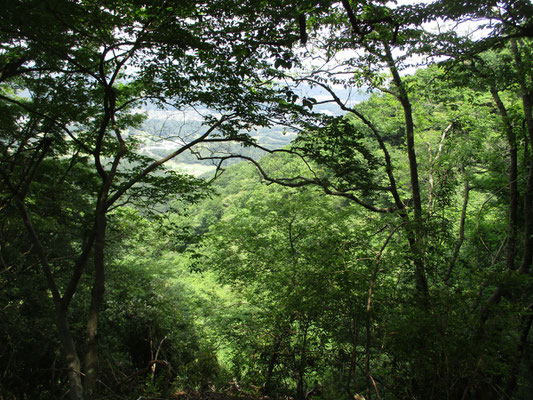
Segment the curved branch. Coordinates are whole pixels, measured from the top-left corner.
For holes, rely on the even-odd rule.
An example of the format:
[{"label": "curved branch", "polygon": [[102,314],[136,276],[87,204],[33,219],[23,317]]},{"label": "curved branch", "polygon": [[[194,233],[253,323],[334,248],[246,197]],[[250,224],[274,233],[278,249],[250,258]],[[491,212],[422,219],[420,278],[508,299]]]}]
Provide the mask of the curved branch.
[{"label": "curved branch", "polygon": [[105,209],[109,209],[127,190],[140,181],[155,169],[189,149],[200,143],[205,142],[207,137],[223,123],[235,117],[235,115],[231,115],[223,117],[211,126],[206,132],[196,139],[184,145],[175,151],[151,164],[138,174],[120,187],[117,190],[114,194],[109,197],[105,204]]},{"label": "curved branch", "polygon": [[53,275],[51,266],[41,241],[38,236],[26,206],[23,200],[17,190],[12,184],[8,174],[1,166],[0,169],[0,173],[6,185],[12,193],[14,201],[28,233],[30,240],[33,244],[39,260],[48,285],[49,290],[51,291],[54,303],[58,307],[61,305],[62,301],[60,292]]},{"label": "curved branch", "polygon": [[202,159],[217,159],[223,161],[234,158],[246,160],[254,165],[264,180],[270,183],[278,184],[282,186],[295,188],[313,185],[316,186],[321,187],[325,194],[346,198],[360,205],[370,211],[381,213],[392,213],[398,210],[396,207],[383,208],[374,206],[365,202],[352,193],[342,191],[334,189],[330,183],[317,178],[311,179],[299,176],[288,178],[274,178],[268,175],[268,174],[257,161],[250,157],[242,155],[227,155],[229,156],[199,158]]},{"label": "curved branch", "polygon": [[396,181],[394,176],[391,158],[387,148],[379,131],[375,125],[360,112],[354,108],[346,106],[333,90],[328,85],[310,78],[303,78],[302,80],[312,83],[321,87],[327,91],[332,97],[335,103],[344,111],[351,113],[357,117],[364,125],[368,127],[376,139],[385,159],[385,168],[390,184],[390,190],[395,202],[397,209],[402,210],[406,207],[400,197],[397,187]]}]

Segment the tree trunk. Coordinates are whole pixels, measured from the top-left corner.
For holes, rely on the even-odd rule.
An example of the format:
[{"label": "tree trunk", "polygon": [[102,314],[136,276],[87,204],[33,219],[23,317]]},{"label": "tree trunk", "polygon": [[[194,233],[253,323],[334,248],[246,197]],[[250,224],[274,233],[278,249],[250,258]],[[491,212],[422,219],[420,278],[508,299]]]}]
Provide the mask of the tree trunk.
[{"label": "tree trunk", "polygon": [[277,363],[278,358],[281,345],[282,341],[283,341],[284,333],[279,336],[275,338],[273,345],[272,351],[270,357],[264,384],[263,387],[263,393],[267,396],[271,394],[271,380],[273,375],[273,371]]},{"label": "tree trunk", "polygon": [[510,158],[509,161],[509,183],[510,187],[509,200],[509,219],[508,236],[506,248],[506,266],[507,270],[515,270],[515,260],[516,256],[518,224],[518,207],[519,199],[518,184],[517,180],[518,176],[518,156],[516,138],[511,122],[508,115],[507,110],[500,97],[498,92],[495,87],[491,86],[490,91],[500,113],[509,145]]},{"label": "tree trunk", "polygon": [[84,400],[84,393],[81,375],[81,364],[75,346],[74,340],[71,333],[68,321],[66,309],[61,305],[56,305],[56,322],[60,338],[67,363],[68,371],[68,375],[70,383],[69,396],[71,400]]},{"label": "tree trunk", "polygon": [[[533,262],[533,152],[531,152],[529,163],[529,174],[524,199],[524,238],[525,242],[523,259],[519,271],[520,275],[528,273]],[[533,113],[532,108],[533,90],[528,90],[526,82],[532,78],[530,69],[524,69],[517,42],[516,40],[512,40],[511,43],[515,60],[520,77],[521,94],[525,121],[526,122],[527,134],[530,145],[533,145]]]},{"label": "tree trunk", "polygon": [[[466,214],[468,205],[470,188],[469,181],[465,173],[464,173],[465,177],[463,202],[460,220],[459,233],[459,237],[454,249],[448,268],[444,281],[447,285],[450,278],[455,265],[459,255],[460,250],[464,241],[464,234],[466,218]],[[464,167],[462,171],[464,172]]]},{"label": "tree trunk", "polygon": [[12,190],[15,203],[28,232],[30,240],[35,247],[35,251],[38,257],[50,291],[51,292],[56,312],[56,325],[58,329],[59,336],[64,353],[68,368],[68,374],[70,386],[69,393],[70,400],[84,400],[84,395],[83,386],[81,378],[81,364],[76,349],[74,340],[71,333],[68,321],[67,311],[68,303],[62,298],[53,275],[48,259],[41,242],[35,230],[29,214],[23,200],[14,188],[5,174],[3,174],[6,183]]},{"label": "tree trunk", "polygon": [[86,342],[87,350],[84,361],[85,369],[85,395],[87,400],[92,400],[95,396],[97,385],[98,358],[97,339],[99,314],[103,300],[105,288],[105,264],[104,253],[105,249],[106,227],[107,222],[105,212],[99,209],[96,214],[95,225],[96,235],[94,249],[94,281],[91,293],[91,301],[86,329]]},{"label": "tree trunk", "polygon": [[306,363],[307,342],[308,332],[308,322],[306,324],[303,335],[303,341],[300,353],[300,359],[298,365],[297,377],[296,400],[305,400],[305,396],[304,379]]},{"label": "tree trunk", "polygon": [[386,59],[393,78],[394,83],[398,91],[397,97],[401,104],[404,112],[406,136],[407,150],[409,163],[411,190],[413,204],[414,218],[414,227],[406,227],[408,234],[408,239],[415,269],[415,287],[422,304],[427,304],[429,300],[429,290],[426,275],[424,262],[423,235],[422,207],[418,173],[418,166],[415,149],[414,136],[414,123],[412,113],[412,107],[408,95],[401,77],[395,64],[389,45],[385,43]]}]

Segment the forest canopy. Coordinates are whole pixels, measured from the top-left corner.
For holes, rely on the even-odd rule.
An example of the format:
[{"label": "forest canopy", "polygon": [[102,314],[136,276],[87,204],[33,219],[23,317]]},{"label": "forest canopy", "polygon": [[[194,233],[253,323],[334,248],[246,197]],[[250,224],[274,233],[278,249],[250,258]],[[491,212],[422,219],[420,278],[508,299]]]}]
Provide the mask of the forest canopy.
[{"label": "forest canopy", "polygon": [[[533,390],[533,267],[533,7],[528,0],[395,2],[372,0],[117,1],[113,0],[15,0],[1,2],[0,42],[0,399],[233,399],[529,399]],[[175,167],[190,160],[212,172],[194,175]],[[268,132],[283,132],[291,143],[261,142]],[[168,117],[168,123],[153,122],[155,113]],[[157,152],[146,150],[149,143],[159,145]]]}]

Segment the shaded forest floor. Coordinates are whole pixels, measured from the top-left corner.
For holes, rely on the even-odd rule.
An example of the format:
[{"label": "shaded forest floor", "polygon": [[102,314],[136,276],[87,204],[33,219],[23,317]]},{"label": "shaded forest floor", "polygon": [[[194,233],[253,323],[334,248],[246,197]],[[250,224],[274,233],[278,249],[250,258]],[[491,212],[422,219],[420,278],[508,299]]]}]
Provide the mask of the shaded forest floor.
[{"label": "shaded forest floor", "polygon": [[[175,400],[267,400],[268,397],[257,395],[259,396],[255,396],[244,394],[236,394],[220,392],[214,392],[208,391],[202,392],[194,391],[189,393],[181,392],[177,393],[173,395],[172,399]],[[150,400],[148,397],[146,400]]]}]

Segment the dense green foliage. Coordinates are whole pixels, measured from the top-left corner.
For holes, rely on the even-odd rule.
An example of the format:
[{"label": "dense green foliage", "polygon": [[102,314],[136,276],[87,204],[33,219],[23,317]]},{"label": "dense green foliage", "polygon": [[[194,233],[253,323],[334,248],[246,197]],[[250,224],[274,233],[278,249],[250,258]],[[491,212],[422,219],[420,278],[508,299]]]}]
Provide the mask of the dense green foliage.
[{"label": "dense green foliage", "polygon": [[[532,6],[528,0],[476,2],[439,0],[427,5],[397,5],[381,0],[182,1],[19,0],[2,3],[0,29],[0,399],[104,399],[170,398],[184,392],[244,392],[254,397],[308,399],[529,399],[533,390],[533,280],[533,81]],[[254,130],[262,136],[270,129],[286,132],[296,140],[282,149],[253,139]],[[210,164],[215,174],[198,178],[170,167],[192,160]],[[181,113],[183,119],[160,119],[171,111]]]}]

